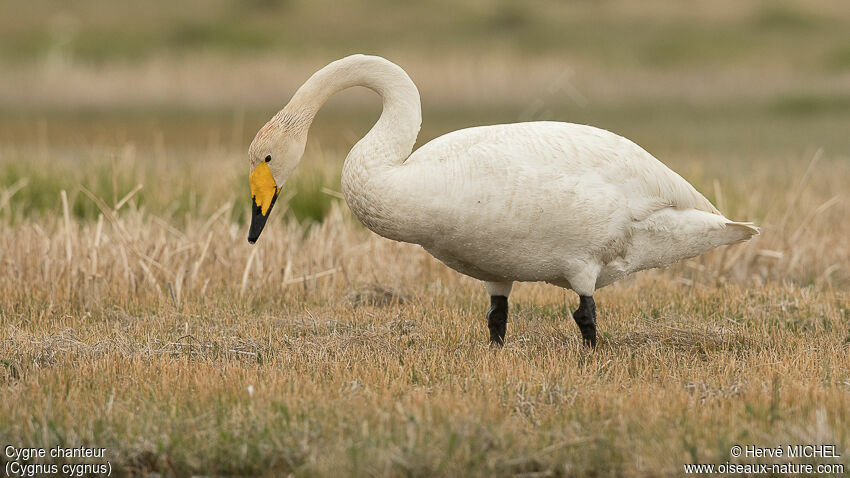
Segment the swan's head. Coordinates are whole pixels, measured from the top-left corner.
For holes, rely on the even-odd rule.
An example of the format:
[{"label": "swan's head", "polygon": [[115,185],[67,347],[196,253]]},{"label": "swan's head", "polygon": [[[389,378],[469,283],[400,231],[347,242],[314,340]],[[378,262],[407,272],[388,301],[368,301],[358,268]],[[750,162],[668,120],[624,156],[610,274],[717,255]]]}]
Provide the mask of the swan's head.
[{"label": "swan's head", "polygon": [[301,122],[284,110],[269,121],[257,134],[249,148],[250,175],[249,180],[252,197],[252,216],[248,239],[251,244],[256,242],[266,223],[269,214],[283,186],[298,164],[303,154],[306,142],[306,128],[301,127]]}]

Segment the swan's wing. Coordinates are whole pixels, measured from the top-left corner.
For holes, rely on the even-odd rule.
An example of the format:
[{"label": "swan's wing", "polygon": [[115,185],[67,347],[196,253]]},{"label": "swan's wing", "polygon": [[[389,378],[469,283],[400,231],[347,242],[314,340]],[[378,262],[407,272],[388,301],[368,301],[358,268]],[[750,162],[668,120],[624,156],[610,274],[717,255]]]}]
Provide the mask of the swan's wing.
[{"label": "swan's wing", "polygon": [[715,214],[721,214],[709,201],[684,179],[635,143],[611,132],[590,126],[559,122],[530,122],[469,128],[442,135],[422,146],[409,157],[404,164],[421,164],[425,162],[439,162],[468,171],[493,172],[494,167],[506,174],[519,170],[535,169],[540,173],[558,177],[591,177],[606,184],[629,200],[635,216],[646,216],[662,208],[695,209]]}]

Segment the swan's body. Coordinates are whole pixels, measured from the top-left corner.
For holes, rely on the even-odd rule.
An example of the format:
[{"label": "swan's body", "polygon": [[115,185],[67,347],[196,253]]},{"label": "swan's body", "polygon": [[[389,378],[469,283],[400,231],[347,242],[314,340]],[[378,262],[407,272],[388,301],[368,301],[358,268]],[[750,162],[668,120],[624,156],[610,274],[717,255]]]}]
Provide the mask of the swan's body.
[{"label": "swan's body", "polygon": [[[357,85],[367,86],[382,95],[385,109],[375,126],[350,152],[343,167],[342,184],[344,197],[357,218],[375,232],[390,239],[419,244],[452,269],[483,281],[494,300],[490,314],[491,340],[502,342],[507,311],[507,299],[513,281],[543,281],[575,290],[583,299],[576,316],[586,341],[595,343],[595,308],[591,297],[594,291],[639,270],[665,266],[722,245],[743,241],[759,231],[752,224],[730,221],[686,181],[633,142],[610,132],[589,126],[557,122],[535,122],[476,127],[456,131],[434,139],[411,154],[421,121],[418,91],[402,69],[382,58],[357,55],[334,62],[315,74],[296,94],[288,105],[259,132],[249,152],[254,171],[270,169],[275,185],[284,183],[301,157],[308,127],[322,103],[337,90]],[[264,198],[270,194],[254,191],[256,211]],[[258,168],[264,158],[281,158],[268,161],[269,168]],[[592,341],[588,338],[591,314],[593,321]],[[268,211],[260,211],[263,223]]]}]

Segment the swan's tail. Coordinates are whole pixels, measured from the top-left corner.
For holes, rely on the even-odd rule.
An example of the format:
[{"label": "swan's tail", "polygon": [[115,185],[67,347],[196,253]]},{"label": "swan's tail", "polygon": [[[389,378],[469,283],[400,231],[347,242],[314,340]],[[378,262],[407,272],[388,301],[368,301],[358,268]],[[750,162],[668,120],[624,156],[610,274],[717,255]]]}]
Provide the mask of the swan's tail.
[{"label": "swan's tail", "polygon": [[759,233],[758,228],[751,223],[732,221],[720,215],[696,209],[686,209],[664,208],[637,224],[632,239],[632,247],[627,255],[628,266],[625,268],[630,272],[651,268],[664,267],[683,259],[693,257],[720,246],[742,242]]},{"label": "swan's tail", "polygon": [[743,242],[760,233],[759,228],[750,222],[742,222],[728,221],[725,223],[726,229],[725,234],[726,244],[731,244]]}]

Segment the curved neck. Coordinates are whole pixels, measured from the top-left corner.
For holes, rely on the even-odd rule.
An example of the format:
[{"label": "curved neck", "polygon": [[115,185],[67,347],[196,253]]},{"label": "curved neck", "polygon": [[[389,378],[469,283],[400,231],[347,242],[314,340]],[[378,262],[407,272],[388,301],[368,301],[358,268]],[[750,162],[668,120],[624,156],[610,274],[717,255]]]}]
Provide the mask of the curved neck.
[{"label": "curved neck", "polygon": [[380,118],[369,132],[352,149],[345,163],[358,160],[365,169],[399,165],[411,154],[421,125],[421,110],[418,90],[407,74],[397,65],[381,57],[362,55],[353,55],[331,63],[314,74],[300,87],[284,110],[288,115],[297,116],[309,127],[315,115],[321,107],[333,94],[353,86],[363,86],[373,90],[383,98],[383,109]]},{"label": "curved neck", "polygon": [[371,129],[352,149],[346,158],[342,173],[342,192],[350,208],[362,223],[377,233],[391,239],[404,240],[406,234],[402,231],[400,218],[394,215],[396,207],[406,196],[399,193],[399,175],[394,174],[411,153],[421,125],[421,110],[418,90],[405,72],[398,66],[383,58],[363,55],[353,55],[331,63],[314,74],[296,93],[282,112],[288,123],[302,127],[305,132],[321,106],[336,92],[354,86],[363,86],[371,89],[382,97],[383,107],[380,118]]}]

